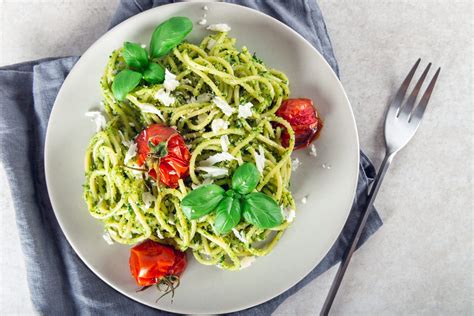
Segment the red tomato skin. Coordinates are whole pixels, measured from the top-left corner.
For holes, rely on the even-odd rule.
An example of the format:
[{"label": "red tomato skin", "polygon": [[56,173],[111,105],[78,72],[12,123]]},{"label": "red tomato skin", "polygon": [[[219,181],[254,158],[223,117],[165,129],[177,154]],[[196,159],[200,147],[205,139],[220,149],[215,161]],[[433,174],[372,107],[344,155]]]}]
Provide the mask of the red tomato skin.
[{"label": "red tomato skin", "polygon": [[178,187],[178,180],[189,175],[189,163],[191,156],[181,135],[174,129],[160,124],[154,124],[142,131],[136,138],[138,157],[137,163],[141,167],[146,161],[150,152],[149,141],[156,145],[162,142],[167,142],[167,155],[160,159],[159,170],[149,169],[149,175],[156,180],[159,173],[159,180],[169,187],[174,188]]},{"label": "red tomato skin", "polygon": [[[320,131],[323,126],[321,121],[311,99],[303,98],[296,99],[288,99],[283,101],[279,109],[277,110],[276,115],[281,117],[289,122],[295,134],[295,149],[298,149],[306,147],[317,137]],[[283,146],[288,147],[289,143],[289,133],[285,130],[282,134],[281,140]]]},{"label": "red tomato skin", "polygon": [[129,263],[131,272],[136,281],[139,286],[149,286],[157,283],[164,277],[172,275],[179,276],[183,273],[187,265],[187,259],[185,253],[177,250],[170,246],[164,245],[151,240],[147,240],[131,248]]}]

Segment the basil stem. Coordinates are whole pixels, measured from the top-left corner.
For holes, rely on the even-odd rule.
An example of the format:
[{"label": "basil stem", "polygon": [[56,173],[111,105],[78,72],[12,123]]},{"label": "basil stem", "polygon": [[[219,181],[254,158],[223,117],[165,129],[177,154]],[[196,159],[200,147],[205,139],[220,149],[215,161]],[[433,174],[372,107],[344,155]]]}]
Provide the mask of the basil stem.
[{"label": "basil stem", "polygon": [[220,235],[225,234],[229,232],[240,222],[241,216],[241,208],[239,199],[231,197],[226,197],[219,203],[216,209],[216,216],[214,224],[216,230]]},{"label": "basil stem", "polygon": [[232,188],[236,191],[241,194],[247,194],[253,191],[256,187],[260,179],[260,174],[258,170],[254,164],[250,163],[245,163],[239,167],[234,173],[232,179]]},{"label": "basil stem", "polygon": [[163,56],[167,54],[183,40],[191,31],[193,27],[193,23],[189,18],[185,17],[174,17],[160,24],[153,32],[150,44],[150,54],[151,58],[158,58]]},{"label": "basil stem", "polygon": [[114,96],[117,100],[121,101],[125,100],[126,96],[130,92],[136,87],[137,87],[140,82],[142,78],[142,74],[138,72],[128,69],[124,69],[115,76],[112,86],[112,91]]},{"label": "basil stem", "polygon": [[181,203],[182,208],[183,212],[187,218],[193,220],[201,217],[209,213],[214,210],[219,203],[224,197],[225,190],[217,185],[213,184],[209,184],[200,187],[192,191],[184,197]]},{"label": "basil stem", "polygon": [[263,193],[259,192],[252,192],[243,198],[243,203],[242,207],[243,211],[243,216],[246,221],[260,228],[264,229],[276,227],[282,223],[283,219],[280,207],[278,205],[271,197]]}]

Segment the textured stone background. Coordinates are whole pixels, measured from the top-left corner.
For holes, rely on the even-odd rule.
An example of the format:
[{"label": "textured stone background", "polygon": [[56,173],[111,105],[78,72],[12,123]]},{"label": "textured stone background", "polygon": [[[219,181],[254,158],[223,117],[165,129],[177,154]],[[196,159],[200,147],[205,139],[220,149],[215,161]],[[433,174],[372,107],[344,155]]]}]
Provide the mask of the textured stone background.
[{"label": "textured stone background", "polygon": [[[416,314],[437,315],[460,314],[473,315],[473,234],[473,152],[473,6],[471,1],[443,1],[421,0],[398,1],[378,0],[341,1],[319,0],[340,66],[342,82],[352,103],[359,129],[361,146],[377,165],[381,162],[383,148],[382,119],[387,102],[418,56],[443,68],[426,116],[415,138],[397,157],[388,174],[376,202],[385,223],[381,230],[356,253],[335,303],[333,314],[348,315],[382,315]],[[73,1],[21,0],[0,0],[0,65],[53,56],[79,55],[105,31],[118,0]],[[0,243],[0,309],[3,314],[33,314],[29,297],[12,204],[3,165],[0,169],[0,229],[2,236]],[[288,299],[277,311],[275,315],[306,315],[318,313],[334,274],[334,268]]]}]

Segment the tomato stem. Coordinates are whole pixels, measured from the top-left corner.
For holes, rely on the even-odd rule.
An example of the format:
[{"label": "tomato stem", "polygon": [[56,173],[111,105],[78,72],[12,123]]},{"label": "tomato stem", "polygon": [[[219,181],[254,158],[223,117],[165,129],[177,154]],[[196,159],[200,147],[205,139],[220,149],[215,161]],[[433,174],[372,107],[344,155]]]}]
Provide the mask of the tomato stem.
[{"label": "tomato stem", "polygon": [[[174,275],[171,275],[164,277],[157,283],[157,287],[160,292],[165,292],[155,301],[157,302],[163,297],[170,293],[171,293],[171,304],[173,301],[175,288],[176,289],[179,287],[180,283],[180,279],[178,276]],[[163,290],[162,286],[166,286]]]}]

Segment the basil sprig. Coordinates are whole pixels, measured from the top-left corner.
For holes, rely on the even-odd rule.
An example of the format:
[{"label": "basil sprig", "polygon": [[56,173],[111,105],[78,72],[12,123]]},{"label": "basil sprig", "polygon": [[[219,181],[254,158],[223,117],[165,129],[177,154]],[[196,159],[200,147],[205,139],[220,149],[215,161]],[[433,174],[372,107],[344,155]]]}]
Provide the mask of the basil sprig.
[{"label": "basil sprig", "polygon": [[283,220],[280,208],[273,198],[261,192],[253,192],[255,189],[260,179],[260,174],[254,164],[250,163],[245,163],[238,168],[234,173],[232,179],[232,188],[227,191],[220,187],[214,184],[204,185],[192,191],[183,198],[181,205],[184,213],[187,218],[192,220],[197,219],[214,211],[216,212],[214,227],[217,233],[221,234],[225,234],[229,232],[240,222],[242,217],[245,221],[263,229],[270,228],[280,225]]},{"label": "basil sprig", "polygon": [[153,60],[162,57],[169,53],[175,47],[187,36],[192,29],[192,24],[191,20],[185,17],[174,17],[157,26],[152,35],[149,52],[139,44],[129,42],[125,42],[123,46],[123,57],[128,68],[124,69],[117,74],[112,84],[112,91],[115,98],[120,101],[123,101],[129,93],[139,85],[142,79],[151,84],[156,84],[163,83],[165,76],[165,69],[157,62]]}]

